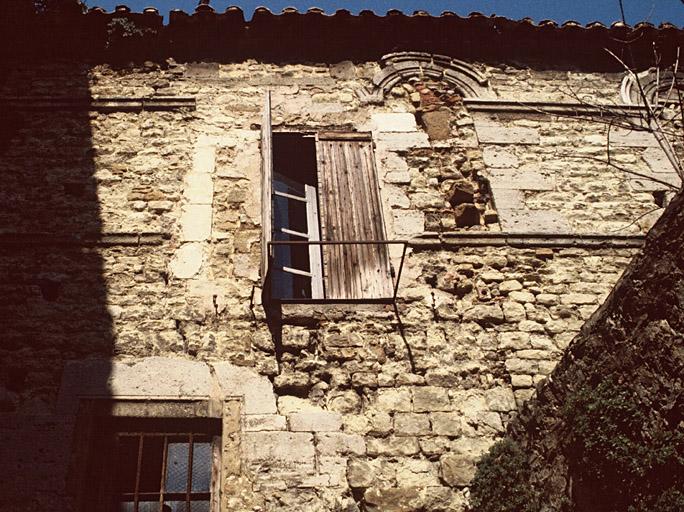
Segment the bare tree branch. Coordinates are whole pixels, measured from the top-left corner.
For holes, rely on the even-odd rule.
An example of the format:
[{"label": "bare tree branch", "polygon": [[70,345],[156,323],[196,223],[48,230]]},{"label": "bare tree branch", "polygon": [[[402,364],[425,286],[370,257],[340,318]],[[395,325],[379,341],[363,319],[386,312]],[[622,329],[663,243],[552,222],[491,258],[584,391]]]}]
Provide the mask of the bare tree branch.
[{"label": "bare tree branch", "polygon": [[614,230],[609,230],[609,232],[614,233],[626,230],[627,229],[631,226],[637,224],[639,220],[640,220],[650,214],[662,209],[663,208],[657,207],[659,208],[654,208],[640,215],[625,226]]}]

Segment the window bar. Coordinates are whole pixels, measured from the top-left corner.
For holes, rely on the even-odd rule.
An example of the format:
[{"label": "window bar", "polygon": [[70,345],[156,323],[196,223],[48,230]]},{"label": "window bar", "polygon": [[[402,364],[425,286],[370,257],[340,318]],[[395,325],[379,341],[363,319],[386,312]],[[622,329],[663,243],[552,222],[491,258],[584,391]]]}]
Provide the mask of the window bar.
[{"label": "window bar", "polygon": [[188,454],[189,458],[188,463],[188,475],[186,493],[186,512],[191,512],[191,499],[192,481],[193,459],[193,450],[194,446],[193,439],[193,435],[191,432],[189,435],[189,450]]},{"label": "window bar", "polygon": [[[108,478],[106,482],[109,486],[111,493],[107,493],[106,486],[100,486],[98,493],[98,502],[105,503],[105,499],[109,505],[107,509],[108,512],[119,512],[121,507],[120,503],[121,497],[121,490],[118,478]],[[116,470],[117,477],[120,473],[121,447],[121,434],[114,436],[114,443],[113,466]],[[97,471],[104,474],[104,458],[97,463]],[[84,505],[76,510],[86,510],[86,506]]]},{"label": "window bar", "polygon": [[164,435],[164,441],[162,459],[162,466],[160,487],[159,508],[159,512],[163,512],[163,508],[165,488],[166,477],[168,458],[168,436]]},{"label": "window bar", "polygon": [[274,191],[274,195],[275,195],[302,202],[307,202],[307,198],[294,195],[283,192],[278,191]]},{"label": "window bar", "polygon": [[210,512],[220,512],[221,504],[220,496],[221,494],[221,453],[222,447],[220,441],[222,437],[213,435],[211,445],[212,466],[210,490],[211,503],[210,506]]},{"label": "window bar", "polygon": [[282,269],[281,270],[285,272],[303,276],[308,277],[312,277],[312,274],[309,272],[289,267],[284,266],[280,268]]},{"label": "window bar", "polygon": [[309,238],[309,234],[293,230],[286,228],[280,228],[281,232],[291,235],[298,236],[302,238],[310,239]]},{"label": "window bar", "polygon": [[136,472],[135,490],[134,497],[134,512],[139,512],[139,492],[140,480],[142,465],[142,456],[143,452],[144,436],[140,434],[139,441],[139,445]]}]

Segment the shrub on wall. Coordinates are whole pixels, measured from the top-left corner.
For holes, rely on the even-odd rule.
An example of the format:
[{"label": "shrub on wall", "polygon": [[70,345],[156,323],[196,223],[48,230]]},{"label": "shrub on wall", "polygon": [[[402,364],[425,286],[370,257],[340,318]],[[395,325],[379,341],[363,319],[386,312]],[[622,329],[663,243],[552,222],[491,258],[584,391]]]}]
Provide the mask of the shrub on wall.
[{"label": "shrub on wall", "polygon": [[480,460],[477,465],[477,471],[471,485],[471,506],[473,512],[538,512],[540,508],[538,495],[530,485],[530,467],[526,455],[517,443],[508,438],[497,443]]},{"label": "shrub on wall", "polygon": [[570,464],[570,471],[575,481],[575,492],[577,509],[611,512],[664,512],[684,509],[684,432],[678,427],[679,419],[672,417],[673,425],[669,425],[668,420],[652,413],[653,409],[642,402],[629,384],[619,384],[608,378],[594,387],[584,386],[568,400],[563,410],[563,419],[570,432],[564,450]]}]

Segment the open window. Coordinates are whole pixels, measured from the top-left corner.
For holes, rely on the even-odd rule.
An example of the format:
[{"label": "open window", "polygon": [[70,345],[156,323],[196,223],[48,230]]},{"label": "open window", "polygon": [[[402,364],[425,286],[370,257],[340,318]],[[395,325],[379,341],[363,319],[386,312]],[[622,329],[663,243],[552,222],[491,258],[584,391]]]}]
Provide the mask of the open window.
[{"label": "open window", "polygon": [[272,132],[270,122],[270,96],[267,95],[262,129],[263,197],[262,279],[267,299],[284,302],[392,302],[396,295],[396,281],[390,265],[388,245],[406,243],[386,240],[372,141],[369,133],[320,131],[316,132]]}]

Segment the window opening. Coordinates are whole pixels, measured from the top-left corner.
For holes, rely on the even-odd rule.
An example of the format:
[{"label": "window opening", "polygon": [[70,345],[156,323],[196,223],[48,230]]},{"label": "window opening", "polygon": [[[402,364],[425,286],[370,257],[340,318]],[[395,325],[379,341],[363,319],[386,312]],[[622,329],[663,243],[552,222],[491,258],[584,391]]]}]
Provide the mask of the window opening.
[{"label": "window opening", "polygon": [[[267,90],[261,127],[262,197],[261,277],[265,300],[300,303],[313,302],[370,302],[391,303],[395,302],[407,246],[407,241],[386,241],[379,185],[370,133],[325,131],[315,133],[273,132],[271,118],[271,95]],[[392,269],[388,250],[390,245],[403,246],[398,272]]]},{"label": "window opening", "polygon": [[87,497],[81,510],[102,510],[120,512],[218,512],[216,504],[221,445],[220,440],[220,420],[203,418],[191,419],[167,418],[139,418],[120,417],[107,420],[114,424],[97,428],[87,476]]},{"label": "window opening", "polygon": [[[273,133],[273,180],[272,189],[273,229],[273,240],[291,242],[315,242],[320,240],[316,151],[315,137],[299,133]],[[273,252],[273,265],[271,277],[272,292],[276,297],[288,299],[320,298],[324,296],[323,289],[321,249],[318,245],[298,245],[275,245]]]},{"label": "window opening", "polygon": [[189,433],[168,434],[150,433],[118,433],[117,438],[117,462],[116,469],[117,491],[117,512],[210,512],[210,506],[212,451],[212,439],[205,435]]}]

